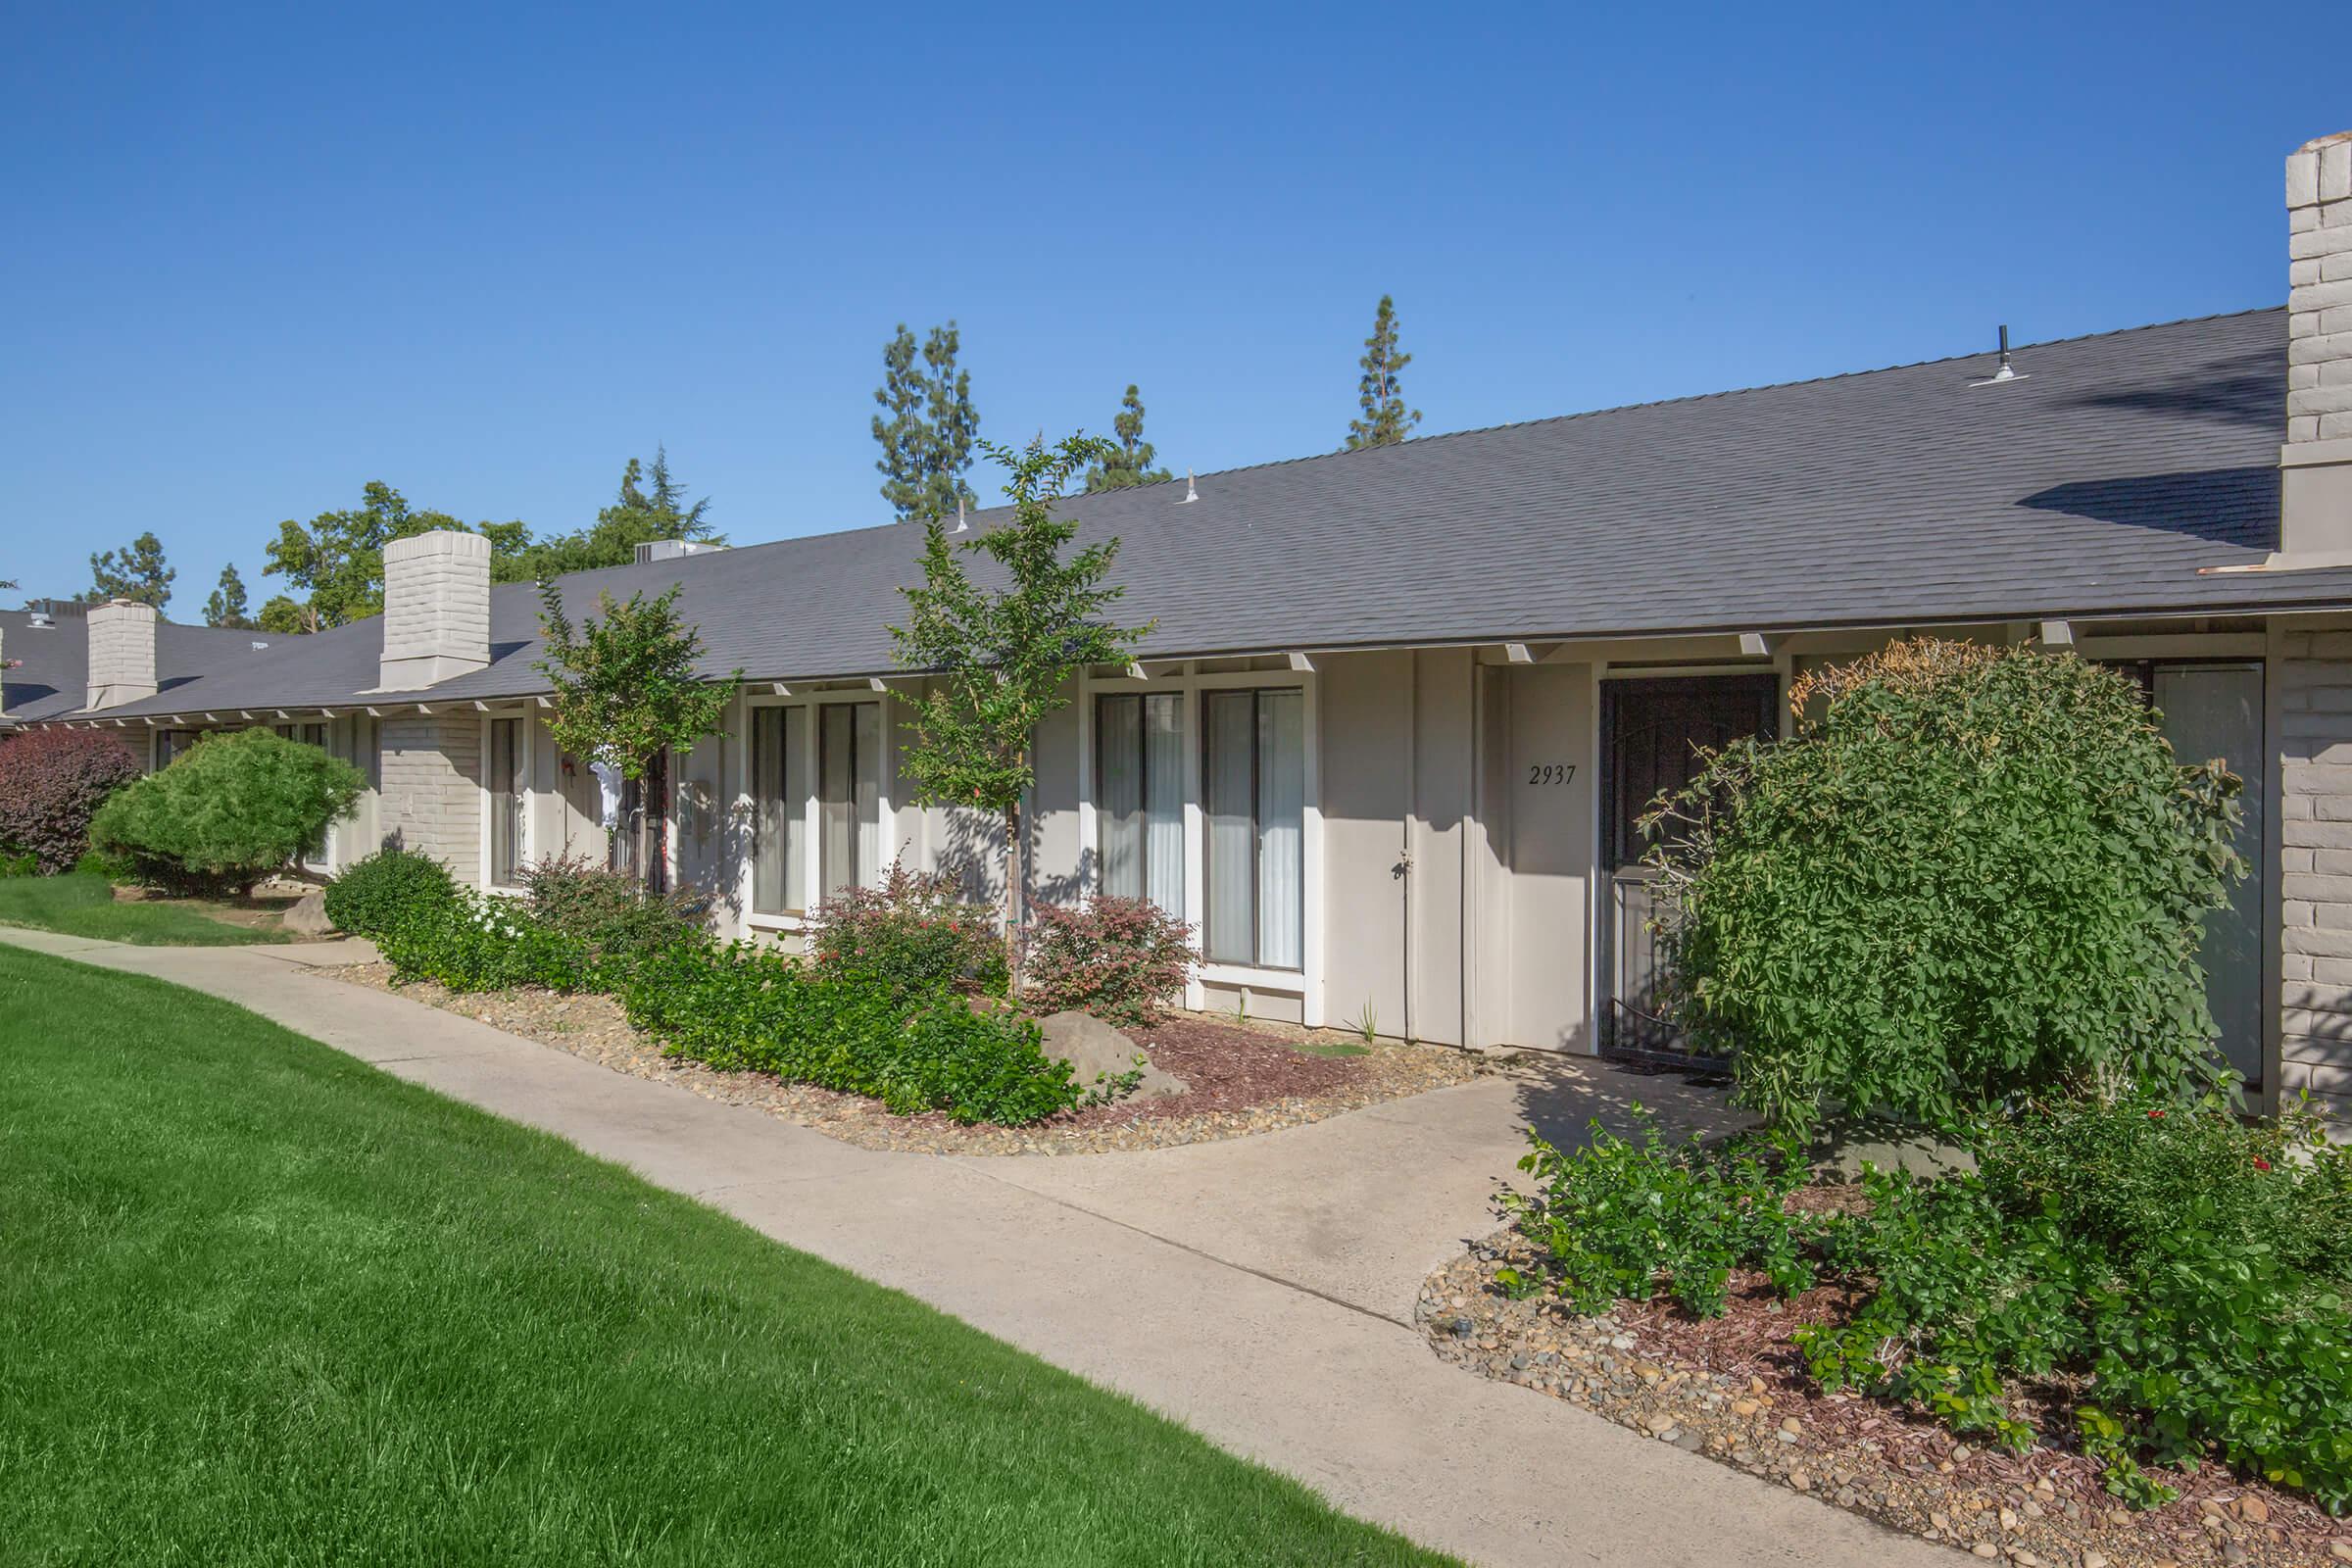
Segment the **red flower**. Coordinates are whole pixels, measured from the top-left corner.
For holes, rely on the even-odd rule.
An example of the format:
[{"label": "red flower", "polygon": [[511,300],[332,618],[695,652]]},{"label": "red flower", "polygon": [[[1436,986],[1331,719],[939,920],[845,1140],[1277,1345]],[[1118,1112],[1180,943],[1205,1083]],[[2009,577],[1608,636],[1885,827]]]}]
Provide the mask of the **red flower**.
[{"label": "red flower", "polygon": [[2153,1109],[2148,1112],[2149,1119],[2163,1119],[2167,1113],[2161,1109]]},{"label": "red flower", "polygon": [[2268,1160],[2258,1156],[2253,1159],[2253,1164],[2257,1170],[2268,1172],[2273,1168]]}]

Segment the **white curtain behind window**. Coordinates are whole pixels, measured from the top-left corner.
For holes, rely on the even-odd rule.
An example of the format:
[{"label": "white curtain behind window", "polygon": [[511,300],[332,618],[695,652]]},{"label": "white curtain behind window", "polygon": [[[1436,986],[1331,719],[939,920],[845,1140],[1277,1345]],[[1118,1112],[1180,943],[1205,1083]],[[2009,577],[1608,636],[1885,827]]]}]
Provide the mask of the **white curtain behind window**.
[{"label": "white curtain behind window", "polygon": [[1205,693],[1202,711],[1204,736],[1203,802],[1206,867],[1204,955],[1213,961],[1244,963],[1255,962],[1255,840],[1252,804],[1254,704],[1251,692]]},{"label": "white curtain behind window", "polygon": [[1144,827],[1146,885],[1141,891],[1168,914],[1181,918],[1184,910],[1185,865],[1182,805],[1184,788],[1181,696],[1155,695],[1144,699]]},{"label": "white curtain behind window", "polygon": [[1097,704],[1099,766],[1098,827],[1101,892],[1109,897],[1140,898],[1145,890],[1145,779],[1142,765],[1141,697],[1105,694]]},{"label": "white curtain behind window", "polygon": [[805,825],[805,779],[794,780],[799,749],[792,740],[798,714],[784,709],[764,708],[753,710],[754,882],[753,907],[758,912],[776,913],[800,906],[801,899],[798,843]]},{"label": "white curtain behind window", "polygon": [[856,882],[855,759],[854,709],[845,705],[826,705],[817,710],[820,732],[819,745],[820,898]]},{"label": "white curtain behind window", "polygon": [[1258,871],[1258,963],[1270,967],[1300,968],[1302,944],[1303,702],[1301,693],[1292,690],[1259,692],[1257,720]]}]

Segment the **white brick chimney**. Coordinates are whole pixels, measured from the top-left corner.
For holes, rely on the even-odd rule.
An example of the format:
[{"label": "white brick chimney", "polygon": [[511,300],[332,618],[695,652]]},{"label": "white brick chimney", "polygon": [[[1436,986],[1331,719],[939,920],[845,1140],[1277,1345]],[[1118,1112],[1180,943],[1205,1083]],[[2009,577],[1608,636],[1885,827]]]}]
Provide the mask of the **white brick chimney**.
[{"label": "white brick chimney", "polygon": [[2352,130],[2310,141],[2287,158],[2285,169],[2290,267],[2287,430],[2281,453],[2281,544],[2277,565],[2352,564]]},{"label": "white brick chimney", "polygon": [[86,708],[92,710],[111,708],[156,696],[159,689],[156,651],[158,612],[153,606],[118,598],[91,608],[86,613]]},{"label": "white brick chimney", "polygon": [[486,666],[489,662],[490,545],[486,537],[454,530],[437,530],[394,541],[384,547],[385,604],[378,689],[388,691],[417,690]]}]

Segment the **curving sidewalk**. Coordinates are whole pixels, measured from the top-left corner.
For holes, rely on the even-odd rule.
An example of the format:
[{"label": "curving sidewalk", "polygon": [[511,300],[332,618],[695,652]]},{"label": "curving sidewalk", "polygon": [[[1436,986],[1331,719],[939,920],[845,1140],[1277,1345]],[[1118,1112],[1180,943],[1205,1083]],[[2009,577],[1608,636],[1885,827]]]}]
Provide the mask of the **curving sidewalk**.
[{"label": "curving sidewalk", "polygon": [[1342,1507],[1479,1563],[1948,1565],[1958,1557],[1530,1392],[1467,1375],[1432,1357],[1409,1318],[1422,1278],[1470,1238],[1494,1229],[1486,1199],[1522,1151],[1529,1120],[1558,1139],[1639,1098],[1677,1122],[1721,1119],[1714,1100],[1664,1080],[1629,1078],[1587,1063],[1528,1068],[1256,1139],[1129,1154],[1010,1158],[943,1157],[864,1152],[763,1114],[618,1073],[452,1013],[309,973],[309,963],[352,961],[339,948],[148,949],[0,927],[1,942],[185,985],[238,1004],[409,1080],[548,1132],[730,1213],[768,1236],[909,1294],[1314,1486]]}]

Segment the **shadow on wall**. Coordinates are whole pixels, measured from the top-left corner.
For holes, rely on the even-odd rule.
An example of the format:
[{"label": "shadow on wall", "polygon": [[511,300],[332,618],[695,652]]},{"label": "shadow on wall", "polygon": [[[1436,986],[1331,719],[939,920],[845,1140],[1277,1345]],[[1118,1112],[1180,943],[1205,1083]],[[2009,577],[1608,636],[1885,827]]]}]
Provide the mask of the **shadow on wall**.
[{"label": "shadow on wall", "polygon": [[2057,485],[2021,499],[2020,506],[2117,524],[2172,532],[2217,544],[2269,550],[2277,543],[2279,488],[2276,466],[2248,466],[2179,473],[2129,476]]},{"label": "shadow on wall", "polygon": [[[1002,873],[1004,839],[1002,822],[979,812],[950,808],[945,813],[944,842],[935,859],[939,870],[956,878],[959,897],[969,903],[996,907],[1002,905]],[[1027,876],[1023,906],[1030,910],[1043,904],[1061,906],[1076,904],[1094,881],[1096,855],[1092,847],[1083,848],[1071,872],[1041,873],[1039,851],[1043,823],[1033,814],[1024,817],[1024,866]]]}]

